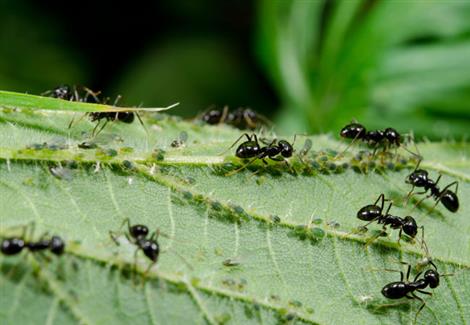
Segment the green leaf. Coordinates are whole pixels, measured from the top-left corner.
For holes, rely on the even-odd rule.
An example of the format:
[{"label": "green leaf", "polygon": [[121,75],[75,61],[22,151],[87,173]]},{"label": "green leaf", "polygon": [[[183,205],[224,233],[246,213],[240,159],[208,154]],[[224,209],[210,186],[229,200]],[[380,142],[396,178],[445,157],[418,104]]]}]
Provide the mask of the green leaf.
[{"label": "green leaf", "polygon": [[[403,181],[415,164],[413,160],[379,155],[372,166],[367,160],[355,160],[359,147],[349,150],[342,159],[334,160],[332,150],[342,150],[346,145],[328,136],[310,137],[314,146],[306,158],[293,157],[290,162],[297,175],[282,163],[271,162],[266,166],[259,162],[231,176],[225,175],[242,164],[227,149],[240,135],[240,131],[224,126],[210,127],[161,115],[141,113],[150,135],[138,124],[110,123],[94,141],[99,148],[82,150],[78,147],[95,126],[84,118],[68,131],[71,111],[41,111],[19,106],[16,110],[2,109],[0,117],[0,237],[21,235],[23,226],[35,221],[34,239],[38,239],[44,231],[62,236],[67,242],[66,253],[60,257],[36,254],[0,255],[0,318],[7,324],[57,323],[118,324],[142,323],[165,324],[185,323],[236,324],[290,322],[312,324],[410,324],[421,304],[417,301],[400,301],[400,305],[392,306],[379,292],[385,284],[398,280],[398,274],[382,271],[401,268],[396,260],[417,264],[426,256],[418,244],[403,240],[398,246],[396,230],[365,248],[365,243],[380,226],[371,225],[369,234],[353,233],[362,223],[354,216],[359,208],[374,201],[381,192],[395,200],[394,214],[401,216],[412,214],[425,229],[425,238],[440,272],[455,275],[443,278],[417,319],[420,324],[448,323],[463,324],[470,322],[470,221],[466,199],[470,193],[470,146],[465,143],[419,143],[419,150],[425,158],[422,165],[434,180],[441,173],[441,185],[459,180],[460,210],[452,215],[440,203],[431,213],[432,199],[414,210],[412,204],[406,205],[403,199],[410,189]],[[145,275],[149,262],[140,252],[137,256],[137,273],[133,273],[135,247],[120,235],[117,247],[109,237],[109,231],[117,231],[125,218],[160,230],[161,253],[158,263]],[[170,145],[185,131],[188,140],[180,146]],[[294,147],[301,150],[303,142],[299,136]],[[407,153],[400,150],[400,158]]]},{"label": "green leaf", "polygon": [[[408,127],[405,121],[418,120],[416,134],[436,138],[462,136],[466,134],[464,127],[453,128],[456,122],[469,123],[468,98],[470,67],[467,59],[469,55],[470,7],[468,2],[450,1],[443,3],[413,0],[407,1],[305,1],[262,1],[259,10],[258,56],[281,96],[285,110],[278,118],[281,127],[293,131],[302,128],[312,131],[336,130],[355,117],[370,127],[388,127],[391,120],[398,121],[400,127]],[[436,132],[436,119],[439,123],[440,132]]]}]

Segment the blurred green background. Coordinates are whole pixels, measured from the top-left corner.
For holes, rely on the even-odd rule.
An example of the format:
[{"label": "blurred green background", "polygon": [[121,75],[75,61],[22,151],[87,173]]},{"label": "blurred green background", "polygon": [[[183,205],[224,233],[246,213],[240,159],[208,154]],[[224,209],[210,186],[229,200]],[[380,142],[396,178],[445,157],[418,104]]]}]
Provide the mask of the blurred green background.
[{"label": "blurred green background", "polygon": [[211,105],[249,106],[274,120],[282,132],[336,132],[354,117],[370,128],[393,126],[404,133],[411,129],[419,137],[468,139],[470,124],[470,1],[383,1],[378,0],[258,1],[133,1],[122,4],[110,1],[81,1],[71,3],[60,1],[0,0],[0,89],[38,94],[63,83],[86,85],[111,97],[121,93],[127,105],[163,106],[179,101],[181,105],[171,113],[189,117],[194,116]]}]

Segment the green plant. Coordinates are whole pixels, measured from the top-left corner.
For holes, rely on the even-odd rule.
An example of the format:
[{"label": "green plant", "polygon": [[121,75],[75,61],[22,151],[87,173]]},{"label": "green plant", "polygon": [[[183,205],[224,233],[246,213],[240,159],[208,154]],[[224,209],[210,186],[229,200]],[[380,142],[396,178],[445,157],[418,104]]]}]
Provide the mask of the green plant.
[{"label": "green plant", "polygon": [[260,1],[259,12],[258,54],[277,91],[283,99],[285,110],[278,120],[285,129],[297,131],[300,127],[312,131],[336,130],[354,117],[372,127],[384,127],[391,125],[408,130],[413,129],[417,135],[438,138],[466,135],[470,119],[469,101],[470,77],[470,66],[468,59],[470,52],[470,3],[461,1],[412,1],[266,1]]},{"label": "green plant", "polygon": [[[138,122],[130,125],[111,122],[95,141],[99,148],[85,150],[77,147],[94,126],[86,119],[67,130],[73,111],[94,111],[106,108],[25,95],[1,92],[0,100],[0,237],[21,233],[17,227],[36,221],[36,238],[44,231],[63,236],[67,242],[66,255],[49,259],[33,254],[14,256],[0,255],[0,318],[4,324],[58,323],[115,324],[145,323],[162,324],[178,323],[241,324],[253,323],[362,324],[408,324],[413,318],[420,303],[413,301],[390,307],[379,292],[386,283],[397,280],[398,276],[379,269],[400,267],[396,260],[418,263],[424,256],[418,244],[403,241],[398,247],[395,230],[366,249],[364,244],[371,234],[351,233],[362,223],[355,217],[356,211],[383,192],[398,205],[392,212],[405,216],[412,207],[401,200],[410,188],[403,181],[416,162],[392,157],[375,160],[375,165],[354,158],[359,148],[351,149],[342,160],[333,162],[331,149],[344,148],[343,144],[327,136],[313,136],[313,149],[302,161],[296,156],[290,162],[299,174],[295,175],[282,164],[270,163],[268,167],[260,163],[229,177],[224,174],[240,165],[230,151],[221,155],[241,133],[237,130],[223,126],[210,127],[158,114],[144,114],[143,118],[149,130],[149,138]],[[425,159],[421,165],[433,174],[443,173],[443,184],[457,178],[460,183],[461,210],[453,215],[439,206],[430,213],[431,201],[411,213],[426,230],[426,240],[439,271],[455,275],[444,278],[418,319],[421,324],[445,323],[462,324],[470,322],[470,259],[468,203],[470,188],[470,148],[467,143],[448,142],[434,143],[424,142],[418,146]],[[134,223],[142,223],[165,234],[159,237],[162,250],[158,264],[144,277],[148,261],[139,255],[136,275],[132,271],[134,247],[123,238],[116,247],[107,232],[117,229],[127,216]],[[189,138],[182,146],[170,146],[183,130]],[[303,147],[300,136],[295,148]]]}]

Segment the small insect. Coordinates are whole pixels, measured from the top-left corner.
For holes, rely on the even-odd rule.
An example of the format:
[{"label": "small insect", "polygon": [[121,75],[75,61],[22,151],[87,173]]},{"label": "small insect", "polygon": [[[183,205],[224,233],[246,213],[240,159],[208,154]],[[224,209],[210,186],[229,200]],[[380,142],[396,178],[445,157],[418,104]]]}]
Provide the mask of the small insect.
[{"label": "small insect", "polygon": [[414,293],[417,292],[432,296],[431,292],[423,291],[428,287],[433,289],[439,286],[440,281],[440,277],[452,275],[450,274],[439,274],[435,265],[431,262],[434,269],[429,269],[424,272],[423,278],[419,279],[422,272],[419,272],[415,277],[413,281],[409,281],[411,266],[410,264],[405,263],[408,267],[405,279],[402,271],[390,270],[391,271],[400,272],[400,281],[390,283],[384,286],[381,292],[386,298],[393,299],[407,298],[421,301],[422,303],[415,316],[414,323],[415,323],[420,312],[424,307],[426,303],[423,299]]},{"label": "small insect", "polygon": [[283,161],[290,167],[287,158],[292,157],[294,150],[293,146],[295,142],[295,136],[292,144],[285,140],[279,140],[275,139],[270,142],[266,141],[261,141],[267,146],[261,146],[255,133],[251,135],[245,133],[240,136],[232,145],[229,149],[231,149],[244,135],[248,140],[239,145],[235,154],[239,158],[246,159],[253,158],[248,163],[231,173],[240,171],[258,159],[259,159],[265,164],[267,164],[266,157],[274,161]]},{"label": "small insect", "polygon": [[[390,203],[385,213],[383,213],[385,198],[384,194],[381,194],[375,202],[374,204],[362,207],[357,213],[357,218],[364,221],[369,221],[366,225],[362,226],[367,230],[366,226],[375,221],[379,224],[383,224],[383,228],[382,233],[369,240],[366,245],[368,245],[377,238],[383,234],[386,234],[387,226],[389,226],[393,229],[399,229],[398,240],[398,244],[400,241],[402,232],[414,239],[418,231],[417,223],[413,217],[407,216],[404,218],[399,217],[389,214],[392,204]],[[381,201],[380,206],[376,204]],[[419,227],[424,230],[423,226]]]},{"label": "small insect", "polygon": [[227,105],[222,110],[218,109],[212,108],[201,115],[200,119],[207,124],[213,125],[225,123],[225,124],[233,126],[239,129],[248,129],[253,130],[260,127],[262,125],[270,125],[271,123],[267,118],[260,114],[249,108],[244,108],[240,107],[230,113]]},{"label": "small insect", "polygon": [[23,249],[27,249],[32,252],[36,252],[49,250],[52,253],[56,255],[62,255],[64,251],[65,247],[65,243],[61,237],[55,235],[48,239],[45,234],[37,241],[27,241],[20,237],[12,237],[4,239],[1,244],[1,252],[6,255],[15,255],[20,253]]},{"label": "small insect", "polygon": [[226,123],[231,125],[239,129],[248,129],[253,130],[260,127],[262,125],[268,125],[272,123],[265,117],[251,109],[241,107],[228,114]]},{"label": "small insect", "polygon": [[[405,182],[412,185],[412,189],[407,196],[408,201],[412,195],[417,194],[427,194],[429,190],[431,192],[420,200],[416,205],[418,205],[423,201],[428,198],[433,197],[436,201],[436,202],[433,208],[440,202],[451,212],[456,212],[459,207],[459,201],[457,196],[458,188],[458,181],[455,181],[449,184],[442,190],[437,186],[441,178],[440,174],[435,182],[428,177],[428,172],[422,169],[418,169],[420,164],[421,160],[420,160],[412,173],[408,175]],[[424,191],[417,193],[413,193],[415,187],[422,187]],[[449,188],[455,185],[455,192]]]},{"label": "small insect", "polygon": [[[128,241],[136,246],[137,248],[134,255],[136,260],[138,251],[141,250],[144,254],[151,262],[149,266],[146,271],[146,273],[157,263],[160,251],[160,247],[157,241],[158,231],[153,232],[148,239],[149,230],[147,226],[141,224],[131,225],[129,218],[126,218],[123,223],[121,227],[127,223],[127,232],[124,234]],[[113,241],[119,246],[119,242],[117,239],[117,233],[110,230],[109,234]],[[138,262],[135,260],[135,268]]]},{"label": "small insect", "polygon": [[387,128],[384,130],[377,130],[367,131],[365,127],[359,123],[355,122],[345,126],[340,132],[340,136],[348,139],[352,139],[352,141],[343,152],[343,153],[356,141],[362,141],[374,148],[373,157],[376,151],[381,147],[383,148],[384,152],[393,147],[396,151],[400,146],[407,151],[415,156],[419,157],[419,155],[407,149],[403,144],[403,138],[397,130],[393,128]]},{"label": "small insect", "polygon": [[82,102],[87,102],[100,103],[100,99],[98,97],[101,92],[95,92],[86,87],[81,86],[60,85],[53,89],[42,93],[43,96],[47,96],[64,100]]}]

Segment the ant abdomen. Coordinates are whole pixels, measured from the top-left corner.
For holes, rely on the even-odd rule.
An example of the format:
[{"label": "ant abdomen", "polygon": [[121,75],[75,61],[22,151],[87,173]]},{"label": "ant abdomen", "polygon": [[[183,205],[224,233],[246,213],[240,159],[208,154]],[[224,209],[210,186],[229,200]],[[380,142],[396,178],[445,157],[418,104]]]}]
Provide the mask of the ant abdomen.
[{"label": "ant abdomen", "polygon": [[340,136],[345,138],[352,139],[359,139],[364,137],[366,133],[366,131],[365,127],[358,123],[351,123],[343,128],[340,133]]},{"label": "ant abdomen", "polygon": [[2,241],[1,248],[1,252],[6,255],[13,255],[17,254],[21,252],[25,246],[25,242],[23,239],[17,238],[10,238]]},{"label": "ant abdomen", "polygon": [[371,221],[376,219],[380,217],[382,213],[383,208],[380,207],[376,205],[367,205],[360,209],[357,213],[357,218],[364,221]]},{"label": "ant abdomen", "polygon": [[413,217],[409,216],[407,216],[403,219],[402,226],[403,232],[407,235],[413,238],[417,235],[418,227],[416,221]]},{"label": "ant abdomen", "polygon": [[390,299],[399,299],[404,297],[409,291],[408,287],[406,283],[399,281],[401,282],[394,282],[390,283],[383,287],[382,292],[383,296]]},{"label": "ant abdomen", "polygon": [[441,195],[440,200],[445,207],[450,211],[452,212],[456,212],[457,211],[459,207],[459,203],[457,195],[453,192],[449,190],[445,190]]}]

